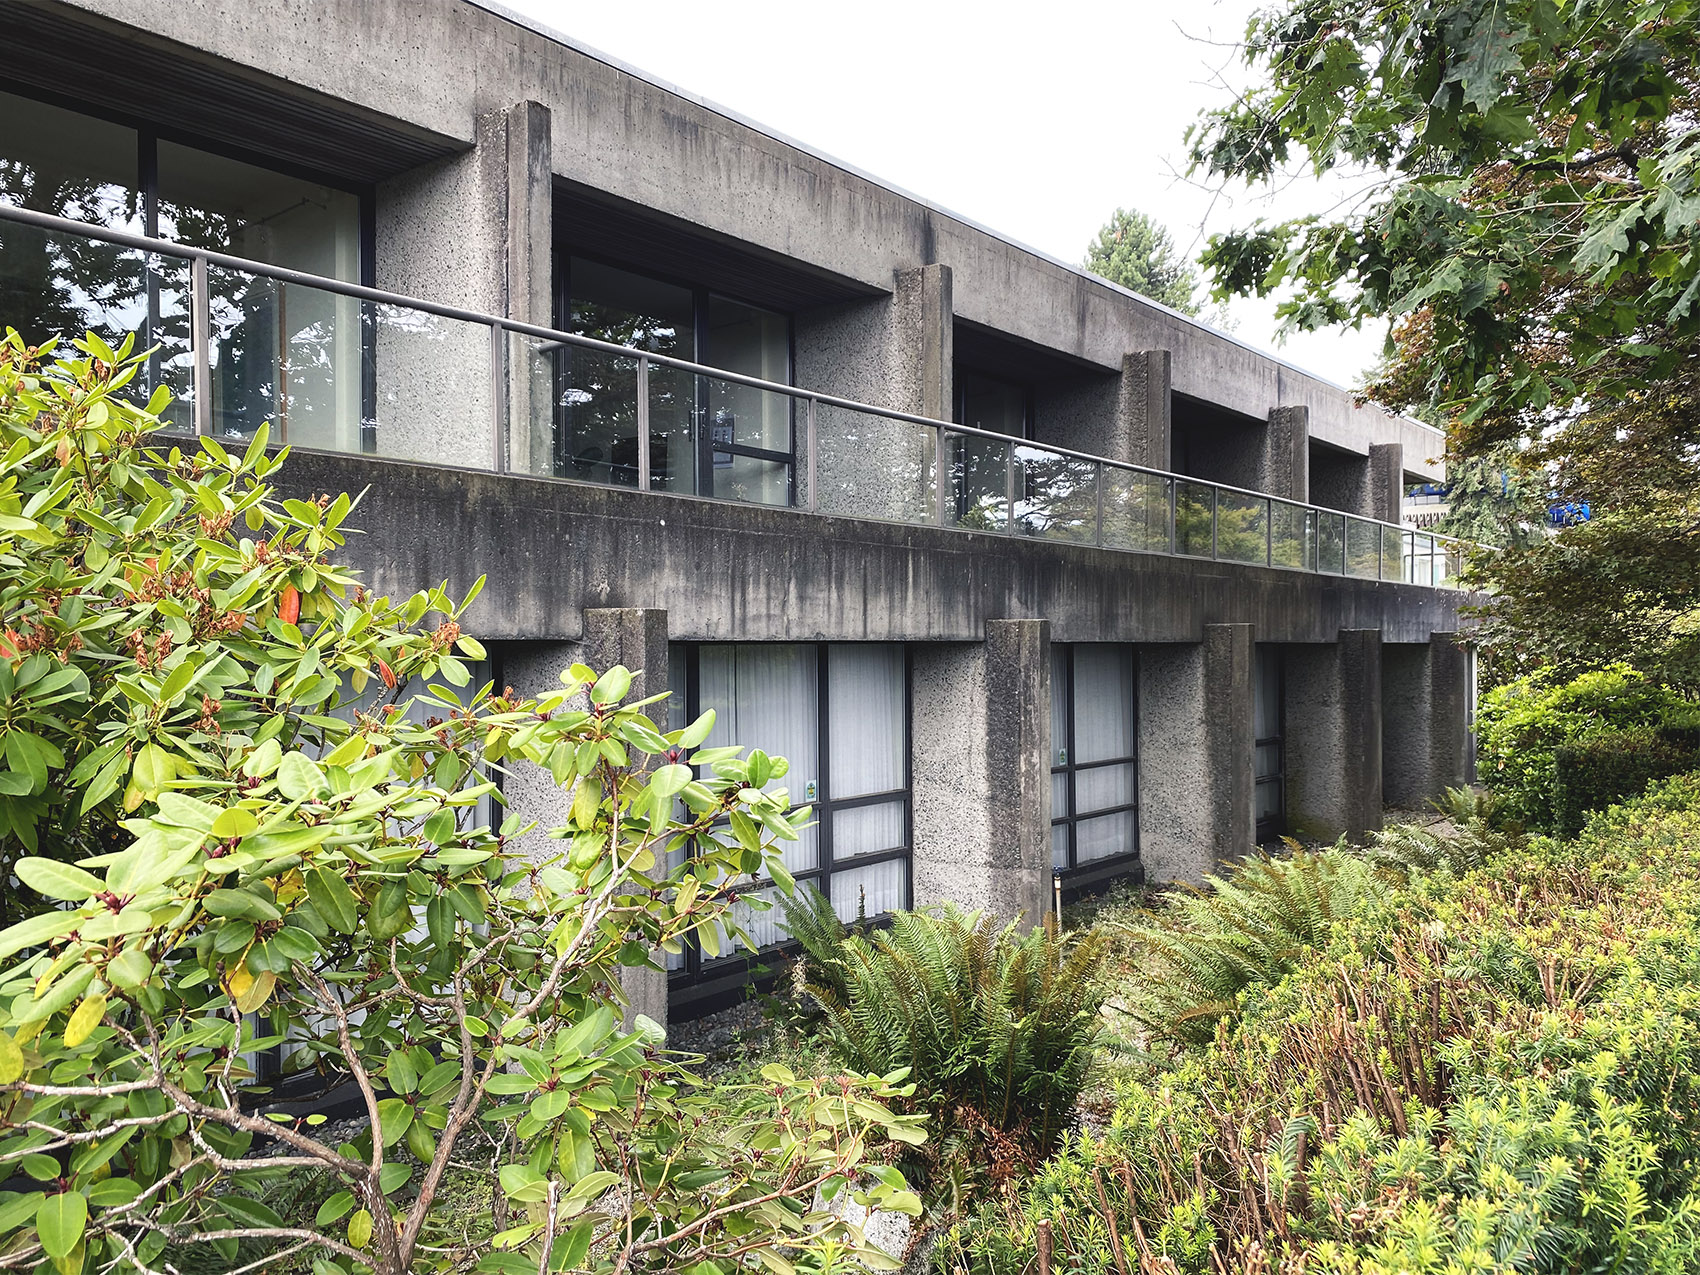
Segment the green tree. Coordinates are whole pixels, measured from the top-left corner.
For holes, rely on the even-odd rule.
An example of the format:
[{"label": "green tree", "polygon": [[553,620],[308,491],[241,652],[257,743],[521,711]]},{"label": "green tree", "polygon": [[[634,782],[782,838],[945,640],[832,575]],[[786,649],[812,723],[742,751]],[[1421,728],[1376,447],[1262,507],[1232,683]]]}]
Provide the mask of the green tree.
[{"label": "green tree", "polygon": [[1198,278],[1193,266],[1179,255],[1168,230],[1140,211],[1119,208],[1087,247],[1084,269],[1185,314],[1197,315],[1200,308],[1196,298]]},{"label": "green tree", "polygon": [[[248,1271],[311,1260],[314,1272],[722,1270],[850,1260],[895,1267],[821,1203],[851,1190],[866,1203],[918,1212],[898,1173],[868,1162],[870,1140],[918,1141],[915,1125],[882,1105],[905,1092],[881,1078],[805,1080],[772,1066],[754,1088],[711,1089],[645,1024],[622,1031],[618,972],[694,941],[711,953],[743,937],[732,907],[756,877],[790,885],[779,851],[811,818],[787,801],[784,760],[732,747],[703,749],[713,714],[664,735],[628,695],[632,673],[573,666],[538,700],[475,684],[468,665],[484,652],[458,625],[465,607],[438,588],[397,602],[372,597],[331,560],[352,502],[277,500],[263,432],[240,457],[203,438],[196,454],[143,449],[157,418],[122,397],[143,361],[90,335],[74,357],[46,367],[13,331],[0,347],[0,683],[9,828],[23,916],[0,934],[0,1175],[26,1187],[0,1192],[0,1248],[10,1269],[158,1272],[218,1256]],[[498,800],[492,768],[539,765],[574,793],[557,852],[529,858],[513,849],[525,822],[486,814]],[[279,1103],[254,1068],[270,1052],[295,1080],[352,1088],[366,1125],[355,1137],[329,1138],[324,1115]]]},{"label": "green tree", "polygon": [[1300,328],[1393,319],[1393,358],[1371,393],[1400,408],[1435,407],[1447,416],[1453,462],[1509,446],[1527,487],[1593,506],[1593,524],[1480,562],[1478,575],[1505,599],[1488,620],[1487,636],[1533,650],[1556,639],[1558,660],[1584,664],[1621,655],[1680,676],[1700,594],[1692,491],[1700,480],[1700,413],[1693,412],[1693,368],[1700,351],[1700,261],[1692,240],[1700,214],[1700,131],[1693,127],[1700,76],[1700,30],[1692,0],[1610,0],[1559,6],[1544,0],[1473,0],[1429,6],[1401,0],[1288,0],[1252,18],[1244,53],[1257,83],[1235,104],[1207,114],[1190,132],[1194,164],[1218,176],[1266,183],[1290,167],[1361,172],[1364,195],[1340,213],[1242,229],[1214,237],[1204,257],[1219,294],[1283,292],[1278,311]]}]

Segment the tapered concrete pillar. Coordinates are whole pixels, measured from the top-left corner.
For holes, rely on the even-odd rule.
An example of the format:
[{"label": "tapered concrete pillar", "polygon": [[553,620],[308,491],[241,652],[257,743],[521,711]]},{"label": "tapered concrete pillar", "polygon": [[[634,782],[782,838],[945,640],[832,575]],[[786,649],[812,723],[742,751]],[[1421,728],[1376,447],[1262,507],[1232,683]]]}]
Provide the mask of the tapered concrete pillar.
[{"label": "tapered concrete pillar", "polygon": [[1050,641],[1048,620],[988,621],[984,643],[925,644],[914,647],[912,757],[914,902],[917,907],[947,902],[1036,924],[1048,905],[1050,870]]},{"label": "tapered concrete pillar", "polygon": [[1139,735],[1141,859],[1148,882],[1196,881],[1225,863],[1250,851],[1254,845],[1253,626],[1242,624],[1205,625],[1201,643],[1141,647]]},{"label": "tapered concrete pillar", "polygon": [[934,264],[897,273],[893,301],[905,402],[897,404],[900,409],[947,422],[953,418],[954,313],[951,269],[946,265]]},{"label": "tapered concrete pillar", "polygon": [[1309,409],[1306,405],[1273,408],[1269,415],[1263,460],[1257,490],[1301,503],[1309,502]]},{"label": "tapered concrete pillar", "polygon": [[1371,444],[1369,452],[1368,508],[1363,511],[1368,516],[1384,522],[1399,523],[1401,519],[1404,489],[1403,478],[1403,446],[1399,443]]},{"label": "tapered concrete pillar", "polygon": [[1381,826],[1383,713],[1381,644],[1378,630],[1342,630],[1335,644],[1293,644],[1285,647],[1285,763],[1289,829],[1301,839],[1331,842],[1343,834],[1357,842]]},{"label": "tapered concrete pillar", "polygon": [[1112,458],[1164,471],[1171,469],[1172,405],[1171,384],[1171,358],[1169,350],[1157,349],[1125,354],[1122,361],[1121,392],[1117,408],[1118,432],[1124,440],[1121,451],[1102,453]]},{"label": "tapered concrete pillar", "polygon": [[[581,643],[512,643],[503,650],[503,678],[523,695],[539,695],[560,687],[559,674],[573,663],[583,663],[600,672],[621,664],[635,673],[628,700],[668,692],[668,626],[666,610],[639,608],[586,609]],[[540,858],[559,853],[564,843],[547,836],[548,830],[565,825],[572,791],[556,786],[547,770],[528,764],[514,764],[504,782],[502,789],[510,810],[538,823],[537,829],[518,844],[522,851]],[[640,1013],[665,1027],[667,1020],[667,978],[664,970],[626,966],[621,972],[621,985],[627,999],[626,1023],[628,1030]],[[665,728],[665,702],[648,711]]]},{"label": "tapered concrete pillar", "polygon": [[1470,746],[1469,697],[1469,653],[1453,633],[1434,633],[1426,644],[1387,644],[1382,647],[1383,729],[1383,798],[1389,806],[1418,809],[1442,795],[1446,788],[1460,786],[1468,780]]}]

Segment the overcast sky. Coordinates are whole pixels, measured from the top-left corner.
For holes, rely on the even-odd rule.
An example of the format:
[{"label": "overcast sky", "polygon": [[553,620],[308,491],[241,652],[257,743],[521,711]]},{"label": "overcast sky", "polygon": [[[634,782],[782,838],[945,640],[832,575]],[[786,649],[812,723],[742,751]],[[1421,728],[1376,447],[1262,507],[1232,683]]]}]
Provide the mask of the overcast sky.
[{"label": "overcast sky", "polygon": [[[1200,110],[1227,100],[1229,82],[1244,82],[1232,48],[1257,0],[1098,0],[1045,0],[1041,4],[957,3],[940,0],[865,0],[849,5],[799,5],[793,0],[645,0],[640,4],[589,4],[555,0],[504,0],[511,7],[583,43],[737,112],[1031,247],[1074,263],[1117,205],[1138,208],[1167,226],[1187,256],[1196,255],[1207,233],[1267,217],[1328,210],[1346,186],[1291,182],[1278,196],[1205,190],[1186,177],[1184,132]],[[1228,309],[1237,334],[1329,379],[1355,387],[1381,347],[1381,331],[1294,334],[1278,347],[1269,305],[1240,300]]]}]

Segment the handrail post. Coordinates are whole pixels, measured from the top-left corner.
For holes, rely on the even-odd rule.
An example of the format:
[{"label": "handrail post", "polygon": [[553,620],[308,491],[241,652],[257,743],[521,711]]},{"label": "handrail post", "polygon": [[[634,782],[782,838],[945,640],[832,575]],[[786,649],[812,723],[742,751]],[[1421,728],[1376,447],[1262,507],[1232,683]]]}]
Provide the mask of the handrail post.
[{"label": "handrail post", "polygon": [[1218,560],[1219,504],[1220,489],[1212,484],[1211,528],[1212,534],[1212,552],[1211,557],[1213,561]]},{"label": "handrail post", "polygon": [[637,362],[635,395],[636,399],[637,467],[638,490],[648,492],[651,484],[650,396],[649,391],[649,359],[640,353]]},{"label": "handrail post", "polygon": [[1264,502],[1265,506],[1265,514],[1266,550],[1265,563],[1266,567],[1273,566],[1273,554],[1272,550],[1273,538],[1273,514],[1276,501],[1272,498],[1266,498]]},{"label": "handrail post", "polygon": [[807,492],[807,509],[811,512],[818,512],[819,506],[818,496],[817,437],[817,400],[812,397],[806,399],[805,431]]},{"label": "handrail post", "polygon": [[492,471],[499,474],[506,471],[507,443],[511,425],[508,416],[509,401],[507,367],[508,344],[503,326],[493,322],[490,326],[492,459]]},{"label": "handrail post", "polygon": [[1015,535],[1014,505],[1015,501],[1014,452],[1014,442],[1009,442],[1004,445],[1006,460],[1006,519],[1005,534]]},{"label": "handrail post", "polygon": [[944,428],[940,426],[934,426],[935,474],[935,513],[937,526],[948,527],[947,512],[947,447]]},{"label": "handrail post", "polygon": [[204,437],[213,433],[213,413],[210,362],[211,327],[210,304],[210,281],[207,258],[196,254],[191,260],[191,331],[193,370],[192,423],[196,434]]},{"label": "handrail post", "polygon": [[1178,486],[1176,480],[1172,476],[1165,479],[1165,485],[1167,489],[1168,556],[1176,556],[1177,548]]},{"label": "handrail post", "polygon": [[1096,487],[1096,531],[1095,544],[1099,547],[1105,546],[1105,486],[1107,470],[1103,461],[1098,461],[1095,467]]}]

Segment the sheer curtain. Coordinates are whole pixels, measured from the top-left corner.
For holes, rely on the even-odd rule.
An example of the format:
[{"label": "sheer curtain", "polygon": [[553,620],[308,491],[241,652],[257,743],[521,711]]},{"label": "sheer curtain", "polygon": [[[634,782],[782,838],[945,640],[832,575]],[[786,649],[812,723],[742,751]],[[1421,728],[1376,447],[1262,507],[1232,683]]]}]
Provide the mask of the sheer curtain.
[{"label": "sheer curtain", "polygon": [[1121,810],[1088,818],[1092,813],[1132,805],[1137,799],[1135,767],[1135,681],[1133,651],[1128,645],[1084,644],[1073,648],[1074,676],[1073,698],[1076,814],[1076,864],[1132,852],[1137,846],[1137,811]]},{"label": "sheer curtain", "polygon": [[1281,673],[1279,648],[1268,645],[1258,645],[1255,650],[1254,677],[1254,737],[1273,742],[1256,744],[1255,776],[1261,782],[1255,783],[1255,818],[1260,821],[1278,817],[1282,812],[1281,705]]},{"label": "sheer curtain", "polygon": [[906,681],[903,648],[893,644],[836,644],[828,648],[828,742],[830,757],[829,798],[834,802],[886,793],[898,794],[891,800],[831,811],[834,870],[829,893],[837,913],[848,921],[862,911],[871,916],[907,907],[908,870],[903,859],[856,867],[855,857],[907,848],[906,825],[907,728]]}]

